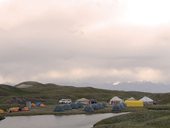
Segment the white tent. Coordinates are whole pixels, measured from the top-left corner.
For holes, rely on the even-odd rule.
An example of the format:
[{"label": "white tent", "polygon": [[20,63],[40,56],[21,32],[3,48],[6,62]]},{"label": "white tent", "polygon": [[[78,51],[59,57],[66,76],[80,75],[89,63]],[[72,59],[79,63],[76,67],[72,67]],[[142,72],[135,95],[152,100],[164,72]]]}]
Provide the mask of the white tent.
[{"label": "white tent", "polygon": [[109,103],[111,104],[123,102],[124,101],[120,98],[116,96],[112,98]]},{"label": "white tent", "polygon": [[139,100],[144,102],[144,104],[153,104],[154,101],[150,98],[145,96]]},{"label": "white tent", "polygon": [[79,102],[86,105],[90,103],[90,100],[85,98],[81,98],[81,99],[76,100],[76,102]]},{"label": "white tent", "polygon": [[131,100],[137,100],[133,97],[126,99],[129,100],[133,101]]}]

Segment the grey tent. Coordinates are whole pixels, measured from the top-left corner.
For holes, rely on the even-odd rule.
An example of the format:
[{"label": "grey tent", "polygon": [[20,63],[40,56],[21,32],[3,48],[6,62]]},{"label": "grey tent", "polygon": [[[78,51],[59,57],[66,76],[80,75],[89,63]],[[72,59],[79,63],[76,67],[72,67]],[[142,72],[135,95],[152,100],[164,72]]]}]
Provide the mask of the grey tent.
[{"label": "grey tent", "polygon": [[154,101],[150,98],[146,96],[144,96],[144,97],[139,100],[139,101],[143,101],[144,103],[144,105],[152,105]]}]

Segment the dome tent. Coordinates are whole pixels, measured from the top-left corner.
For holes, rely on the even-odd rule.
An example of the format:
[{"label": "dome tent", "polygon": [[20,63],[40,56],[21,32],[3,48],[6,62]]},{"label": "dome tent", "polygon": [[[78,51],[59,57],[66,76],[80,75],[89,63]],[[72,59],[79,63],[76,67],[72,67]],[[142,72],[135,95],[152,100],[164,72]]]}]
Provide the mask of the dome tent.
[{"label": "dome tent", "polygon": [[111,98],[109,103],[112,104],[117,104],[121,102],[122,102],[124,101],[120,98],[116,96],[114,97],[112,99]]},{"label": "dome tent", "polygon": [[86,107],[85,105],[84,111],[87,112],[94,112],[94,110],[92,106],[91,105],[87,105]]},{"label": "dome tent", "polygon": [[112,112],[116,113],[121,112],[122,109],[120,105],[118,104],[116,104],[112,106]]},{"label": "dome tent", "polygon": [[40,103],[39,101],[35,103],[37,107],[40,107],[41,103],[41,101]]},{"label": "dome tent", "polygon": [[79,107],[80,106],[76,103],[71,103],[70,105],[72,109],[78,109]]},{"label": "dome tent", "polygon": [[98,103],[99,109],[104,109],[105,107],[103,103]]},{"label": "dome tent", "polygon": [[70,104],[65,104],[62,106],[64,110],[72,110],[72,108]]},{"label": "dome tent", "polygon": [[101,103],[98,103],[90,105],[92,106],[94,110],[104,109],[104,105]]},{"label": "dome tent", "polygon": [[64,112],[64,109],[62,105],[57,105],[54,110],[54,112]]},{"label": "dome tent", "polygon": [[81,103],[85,105],[86,105],[90,104],[90,100],[85,98],[80,98],[82,99],[79,99],[75,102],[80,103]]},{"label": "dome tent", "polygon": [[83,108],[83,104],[79,102],[75,103],[77,104],[78,108]]},{"label": "dome tent", "polygon": [[123,102],[118,104],[121,109],[125,109],[126,107],[126,106]]},{"label": "dome tent", "polygon": [[145,96],[144,97],[139,100],[139,101],[143,101],[145,105],[152,105],[154,101],[150,98]]},{"label": "dome tent", "polygon": [[98,104],[92,104],[91,106],[94,110],[98,110],[99,108]]}]

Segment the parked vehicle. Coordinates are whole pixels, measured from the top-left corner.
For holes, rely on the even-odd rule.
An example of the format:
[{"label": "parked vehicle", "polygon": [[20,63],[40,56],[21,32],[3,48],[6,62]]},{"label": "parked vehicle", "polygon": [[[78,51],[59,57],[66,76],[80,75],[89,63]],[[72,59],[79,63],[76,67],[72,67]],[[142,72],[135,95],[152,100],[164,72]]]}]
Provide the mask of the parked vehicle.
[{"label": "parked vehicle", "polygon": [[68,104],[72,103],[71,99],[61,99],[60,101],[59,99],[59,104]]}]

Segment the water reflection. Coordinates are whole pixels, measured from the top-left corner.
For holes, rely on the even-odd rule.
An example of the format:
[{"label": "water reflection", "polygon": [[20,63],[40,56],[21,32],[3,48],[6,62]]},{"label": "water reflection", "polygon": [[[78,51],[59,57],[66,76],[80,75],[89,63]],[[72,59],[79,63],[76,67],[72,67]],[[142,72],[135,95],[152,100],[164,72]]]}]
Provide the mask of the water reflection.
[{"label": "water reflection", "polygon": [[60,116],[49,115],[33,116],[28,116],[12,117],[8,117],[4,120],[0,122],[0,128],[31,128],[29,127],[36,128],[90,128],[97,122],[101,120],[109,117],[119,115],[117,114],[107,113],[109,114],[103,114],[85,115],[78,115]]}]

